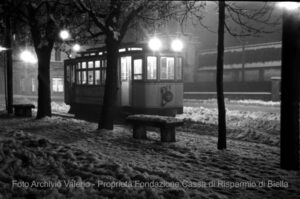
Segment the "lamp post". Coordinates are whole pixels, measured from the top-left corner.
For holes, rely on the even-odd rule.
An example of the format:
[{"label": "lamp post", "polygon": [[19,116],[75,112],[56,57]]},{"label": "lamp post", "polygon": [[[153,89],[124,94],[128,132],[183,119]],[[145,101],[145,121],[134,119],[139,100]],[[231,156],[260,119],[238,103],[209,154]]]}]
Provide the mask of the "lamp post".
[{"label": "lamp post", "polygon": [[289,170],[299,170],[299,93],[300,85],[299,87],[300,71],[300,60],[299,56],[300,52],[300,27],[299,12],[300,4],[293,2],[278,3],[279,7],[283,8],[282,41],[282,56],[281,79],[281,127],[280,140],[281,142],[280,147],[281,155],[280,162],[281,168]]}]

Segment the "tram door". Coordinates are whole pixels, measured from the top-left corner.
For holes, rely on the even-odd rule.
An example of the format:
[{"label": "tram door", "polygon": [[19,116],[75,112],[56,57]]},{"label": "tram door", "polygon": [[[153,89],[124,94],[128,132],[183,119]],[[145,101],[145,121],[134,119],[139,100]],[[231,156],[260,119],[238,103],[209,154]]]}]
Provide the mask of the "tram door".
[{"label": "tram door", "polygon": [[131,71],[132,57],[130,56],[125,56],[120,58],[121,74],[121,106],[131,106]]}]

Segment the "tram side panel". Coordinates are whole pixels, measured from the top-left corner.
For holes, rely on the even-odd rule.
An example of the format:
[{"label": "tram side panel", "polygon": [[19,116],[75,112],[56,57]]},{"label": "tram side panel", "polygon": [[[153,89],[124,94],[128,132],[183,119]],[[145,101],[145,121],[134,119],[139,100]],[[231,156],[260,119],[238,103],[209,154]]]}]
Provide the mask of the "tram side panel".
[{"label": "tram side panel", "polygon": [[163,83],[165,82],[157,83],[158,82],[153,83],[137,82],[133,82],[132,102],[132,106],[133,112],[140,113],[154,114],[163,115],[170,115],[174,116],[175,114],[179,114],[183,112],[183,83],[179,82],[175,82]]}]

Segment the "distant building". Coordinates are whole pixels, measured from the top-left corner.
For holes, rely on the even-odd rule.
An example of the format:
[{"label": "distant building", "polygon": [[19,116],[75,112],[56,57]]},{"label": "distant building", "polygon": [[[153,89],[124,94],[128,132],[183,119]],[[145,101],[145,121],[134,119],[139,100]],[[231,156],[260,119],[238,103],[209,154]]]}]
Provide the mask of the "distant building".
[{"label": "distant building", "polygon": [[[234,98],[250,98],[271,99],[272,81],[272,77],[280,77],[281,73],[281,42],[271,42],[269,43],[252,44],[241,46],[226,47],[224,53],[224,83],[225,97]],[[194,75],[193,82],[186,82],[185,87],[186,96],[188,97],[207,98],[216,97],[216,67],[217,53],[216,49],[209,49],[207,50],[201,50],[197,51],[197,55],[195,60]]]}]

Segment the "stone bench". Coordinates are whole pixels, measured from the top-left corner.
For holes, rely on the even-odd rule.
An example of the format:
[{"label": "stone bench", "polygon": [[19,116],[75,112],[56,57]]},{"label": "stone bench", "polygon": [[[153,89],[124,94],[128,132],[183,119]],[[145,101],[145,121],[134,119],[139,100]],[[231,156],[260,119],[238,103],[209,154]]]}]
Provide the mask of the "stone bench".
[{"label": "stone bench", "polygon": [[13,105],[15,116],[22,117],[31,117],[32,115],[32,108],[34,108],[36,107],[32,104],[17,104]]},{"label": "stone bench", "polygon": [[160,116],[154,115],[145,115],[139,114],[137,115],[131,115],[127,117],[126,121],[132,125],[133,129],[133,138],[140,139],[147,139],[146,131],[145,127],[149,126],[156,127],[160,128],[161,142],[174,142],[176,141],[175,134],[175,127],[183,125],[183,121],[175,118],[173,117]]}]

